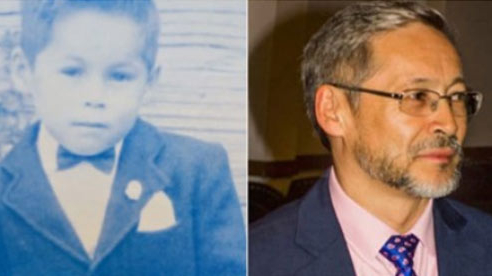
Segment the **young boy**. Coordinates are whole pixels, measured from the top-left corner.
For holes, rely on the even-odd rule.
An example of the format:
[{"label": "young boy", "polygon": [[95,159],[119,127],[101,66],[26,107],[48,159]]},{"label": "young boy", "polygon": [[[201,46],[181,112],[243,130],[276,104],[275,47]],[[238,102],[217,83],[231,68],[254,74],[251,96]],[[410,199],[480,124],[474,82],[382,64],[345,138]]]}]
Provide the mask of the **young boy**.
[{"label": "young boy", "polygon": [[14,52],[12,74],[15,85],[32,92],[40,121],[28,129],[24,137],[3,161],[0,167],[0,275],[245,275],[245,239],[243,222],[224,150],[219,146],[168,133],[158,133],[154,127],[138,118],[138,110],[144,94],[157,78],[158,70],[154,64],[159,33],[157,11],[151,0],[115,0],[111,1],[69,0],[25,1],[22,11],[21,49]]}]

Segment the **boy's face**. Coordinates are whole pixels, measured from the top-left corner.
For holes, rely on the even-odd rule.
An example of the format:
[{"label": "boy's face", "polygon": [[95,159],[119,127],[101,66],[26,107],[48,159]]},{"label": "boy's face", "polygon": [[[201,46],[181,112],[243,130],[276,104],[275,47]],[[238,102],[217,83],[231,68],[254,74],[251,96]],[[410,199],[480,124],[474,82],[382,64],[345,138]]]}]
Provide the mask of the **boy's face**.
[{"label": "boy's face", "polygon": [[59,143],[72,152],[82,155],[91,155],[96,154],[114,145],[127,134],[134,124],[143,95],[152,79],[141,56],[144,46],[141,27],[130,18],[122,15],[107,14],[91,10],[73,12],[55,21],[50,41],[36,57],[29,80],[38,113],[49,132],[56,138]]}]

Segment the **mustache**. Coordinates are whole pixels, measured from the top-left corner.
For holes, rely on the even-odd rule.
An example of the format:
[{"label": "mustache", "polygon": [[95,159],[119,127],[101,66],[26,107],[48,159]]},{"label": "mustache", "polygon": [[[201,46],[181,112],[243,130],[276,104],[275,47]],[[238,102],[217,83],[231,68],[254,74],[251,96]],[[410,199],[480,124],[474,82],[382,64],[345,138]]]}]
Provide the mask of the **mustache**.
[{"label": "mustache", "polygon": [[463,156],[463,149],[458,140],[456,136],[452,135],[451,136],[445,135],[438,135],[436,137],[422,141],[411,147],[410,150],[411,156],[414,157],[418,155],[418,153],[424,150],[428,150],[438,148],[443,148],[445,147],[453,149],[456,155],[458,155],[461,159]]}]

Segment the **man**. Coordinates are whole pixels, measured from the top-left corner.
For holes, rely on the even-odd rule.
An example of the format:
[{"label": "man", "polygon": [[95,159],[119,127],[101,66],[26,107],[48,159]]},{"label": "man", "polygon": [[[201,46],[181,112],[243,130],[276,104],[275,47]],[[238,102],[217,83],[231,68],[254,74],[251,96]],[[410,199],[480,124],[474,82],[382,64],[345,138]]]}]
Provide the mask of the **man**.
[{"label": "man", "polygon": [[459,165],[462,160],[462,146],[468,121],[480,108],[482,95],[469,89],[465,84],[459,55],[452,35],[443,17],[436,11],[417,3],[405,2],[365,2],[348,7],[335,15],[311,38],[304,51],[302,76],[308,113],[324,144],[330,146],[334,164],[303,198],[280,209],[253,226],[250,232],[249,275],[406,275],[432,276],[437,275],[492,275],[492,219],[483,213],[442,197],[456,189],[460,176]]}]

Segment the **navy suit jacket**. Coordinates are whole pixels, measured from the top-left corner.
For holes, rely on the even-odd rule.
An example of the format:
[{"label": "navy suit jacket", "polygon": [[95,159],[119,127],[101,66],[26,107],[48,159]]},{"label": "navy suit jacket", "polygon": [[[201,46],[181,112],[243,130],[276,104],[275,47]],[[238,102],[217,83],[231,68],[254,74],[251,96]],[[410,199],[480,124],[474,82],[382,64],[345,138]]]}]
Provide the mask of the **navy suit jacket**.
[{"label": "navy suit jacket", "polygon": [[[165,133],[158,133],[155,128],[138,119],[134,127],[124,140],[119,162],[106,212],[104,224],[94,259],[90,260],[58,203],[40,163],[35,145],[39,124],[28,129],[26,134],[3,161],[0,166],[0,275],[207,275],[245,275],[245,241],[244,226],[240,208],[232,181],[225,152],[220,146],[206,143],[191,138]],[[137,232],[140,211],[156,191],[164,191],[172,201],[177,224],[167,229],[153,232]],[[124,191],[128,183],[133,180],[141,182],[143,189],[141,197],[134,201],[127,198]]]},{"label": "navy suit jacket", "polygon": [[[328,189],[328,173],[326,173],[304,197],[274,212],[251,227],[249,233],[249,276],[278,275],[315,276],[319,275],[348,276],[355,275],[350,255],[339,224],[334,211]],[[471,276],[476,275],[488,276],[492,275],[492,218],[481,212],[448,199],[436,199],[433,206],[434,225],[439,275]]]}]

